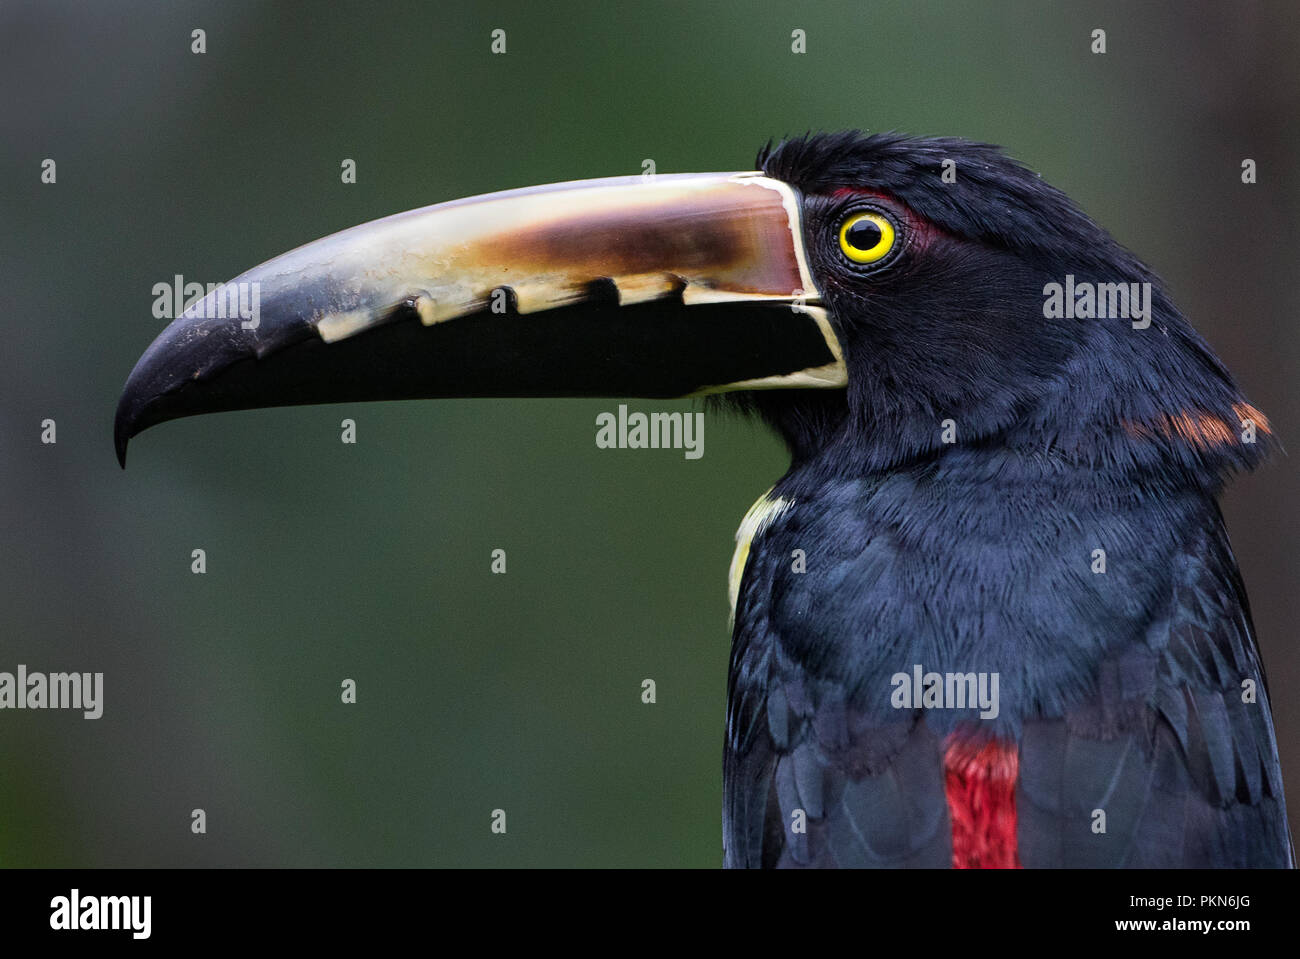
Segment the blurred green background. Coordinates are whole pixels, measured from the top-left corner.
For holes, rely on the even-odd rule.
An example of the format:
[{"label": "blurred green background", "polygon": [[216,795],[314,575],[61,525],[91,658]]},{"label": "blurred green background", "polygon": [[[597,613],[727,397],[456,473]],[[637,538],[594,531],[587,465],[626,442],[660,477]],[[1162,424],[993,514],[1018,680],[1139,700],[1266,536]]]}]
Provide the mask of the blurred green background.
[{"label": "blurred green background", "polygon": [[[702,460],[673,451],[598,451],[593,438],[601,401],[476,401],[303,408],[227,414],[166,424],[135,441],[126,473],[113,460],[111,421],[124,377],[158,330],[151,287],[174,276],[215,283],[296,245],[365,220],[440,200],[535,183],[638,172],[647,157],[663,172],[746,169],[769,136],[844,127],[960,135],[1001,143],[1060,187],[1152,265],[1292,448],[1297,445],[1297,124],[1300,42],[1292,4],[826,3],[420,3],[0,3],[3,151],[0,157],[0,669],[104,671],[105,715],[92,723],[71,712],[0,712],[0,865],[719,866],[721,758],[728,637],[725,580],[735,527],[748,506],[786,467],[779,443],[747,422],[708,414]],[[1300,481],[1283,458],[1235,485],[1225,504],[1269,672],[1288,783],[1300,783],[1300,657],[1295,649]],[[358,445],[339,443],[342,417],[358,421]],[[507,549],[508,574],[489,574],[491,549]],[[358,681],[358,704],[340,705],[341,679]],[[1258,161],[1259,183],[1240,184],[1242,158]],[[492,29],[507,30],[507,55],[489,53]],[[56,419],[58,445],[41,445],[40,422]],[[206,809],[208,834],[191,835],[189,813]],[[1107,54],[1088,51],[1094,27],[1107,29]],[[208,573],[190,573],[191,549],[207,550]],[[494,808],[507,810],[507,835],[488,831]],[[340,183],[342,159],[357,160],[357,184]],[[807,31],[807,54],[789,52],[793,28]],[[640,682],[656,680],[658,704],[642,705]],[[57,160],[57,184],[39,182],[45,157]],[[207,53],[190,53],[192,29],[206,30]],[[638,409],[692,409],[685,403],[638,403]]]}]

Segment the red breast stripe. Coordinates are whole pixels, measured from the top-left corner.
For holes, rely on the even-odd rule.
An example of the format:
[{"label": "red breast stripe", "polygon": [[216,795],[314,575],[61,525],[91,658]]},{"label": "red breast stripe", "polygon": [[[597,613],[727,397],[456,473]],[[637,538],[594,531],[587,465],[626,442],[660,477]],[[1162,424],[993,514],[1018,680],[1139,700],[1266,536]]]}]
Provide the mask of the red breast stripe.
[{"label": "red breast stripe", "polygon": [[946,796],[952,827],[953,868],[1021,868],[1017,845],[1017,818],[1015,791],[1018,774],[1018,749],[1016,744],[997,740],[973,740],[968,738],[948,737],[944,759]]}]

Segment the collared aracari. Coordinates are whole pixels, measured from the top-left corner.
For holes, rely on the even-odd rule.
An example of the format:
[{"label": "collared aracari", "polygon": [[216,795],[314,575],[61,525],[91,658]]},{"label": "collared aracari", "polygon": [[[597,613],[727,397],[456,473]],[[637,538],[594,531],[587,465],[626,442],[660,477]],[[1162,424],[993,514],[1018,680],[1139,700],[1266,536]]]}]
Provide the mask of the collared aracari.
[{"label": "collared aracari", "polygon": [[724,856],[727,866],[1291,866],[1293,855],[1269,700],[1246,597],[1216,500],[1230,474],[1255,467],[1275,445],[1268,424],[1175,307],[1152,272],[1058,191],[992,146],[962,140],[848,133],[799,137],[762,149],[754,172],[572,182],[445,203],[361,225],[278,256],[231,281],[257,287],[261,315],[247,320],[220,308],[221,289],[196,302],[160,334],[130,373],[116,415],[116,448],[124,465],[127,441],[149,425],[190,414],[276,405],[406,398],[553,396],[678,397],[703,394],[761,417],[786,440],[792,466],[742,522],[732,569],[733,634],[724,753]]}]

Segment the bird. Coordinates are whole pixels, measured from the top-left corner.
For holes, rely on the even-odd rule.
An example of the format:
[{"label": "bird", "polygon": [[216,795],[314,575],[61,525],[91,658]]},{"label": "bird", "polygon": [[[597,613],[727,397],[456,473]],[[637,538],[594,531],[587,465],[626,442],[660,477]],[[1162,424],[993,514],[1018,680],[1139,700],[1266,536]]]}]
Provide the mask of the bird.
[{"label": "bird", "polygon": [[129,439],[155,424],[193,414],[292,404],[476,396],[704,397],[706,405],[759,418],[785,442],[791,465],[741,521],[729,577],[732,629],[723,754],[722,862],[726,867],[957,868],[1294,867],[1294,853],[1266,681],[1245,590],[1217,500],[1231,477],[1258,467],[1279,447],[1271,426],[1171,300],[1159,277],[1064,194],[997,146],[960,138],[849,130],[768,141],[751,170],[581,180],[446,202],[363,224],[295,249],[210,290],[161,331],[129,374],[116,411],[115,444],[123,468]]}]

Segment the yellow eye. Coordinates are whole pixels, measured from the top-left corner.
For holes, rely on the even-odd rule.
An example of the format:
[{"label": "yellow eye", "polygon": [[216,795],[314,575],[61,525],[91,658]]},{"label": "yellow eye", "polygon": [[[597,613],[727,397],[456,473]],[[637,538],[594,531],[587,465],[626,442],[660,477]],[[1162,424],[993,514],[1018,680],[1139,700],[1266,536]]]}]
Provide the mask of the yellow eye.
[{"label": "yellow eye", "polygon": [[868,264],[878,262],[892,250],[896,239],[896,232],[891,222],[879,213],[868,212],[852,216],[845,220],[839,231],[839,245],[844,254],[855,263]]}]

